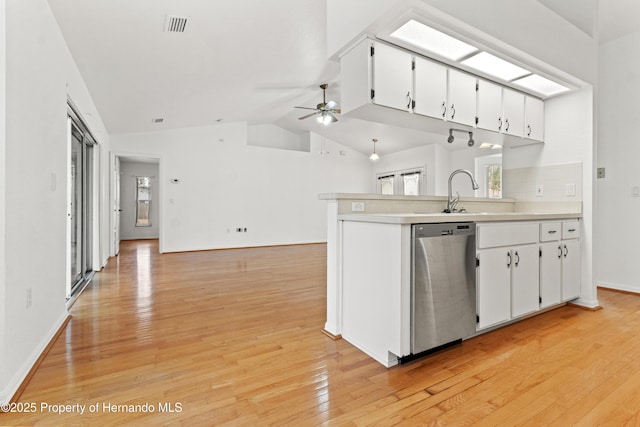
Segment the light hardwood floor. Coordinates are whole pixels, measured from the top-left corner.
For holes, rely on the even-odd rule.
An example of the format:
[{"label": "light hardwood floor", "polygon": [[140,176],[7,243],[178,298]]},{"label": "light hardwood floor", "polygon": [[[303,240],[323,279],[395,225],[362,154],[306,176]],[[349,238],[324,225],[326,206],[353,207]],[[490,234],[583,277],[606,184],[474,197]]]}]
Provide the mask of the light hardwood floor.
[{"label": "light hardwood floor", "polygon": [[[157,241],[123,242],[120,256],[112,260],[71,308],[73,317],[28,385],[18,402],[36,404],[39,410],[30,414],[0,414],[1,425],[286,425],[418,425],[554,426],[640,425],[640,296],[599,291],[603,311],[591,312],[567,306],[464,342],[461,346],[387,370],[342,339],[335,342],[321,333],[325,318],[325,244],[157,255]],[[85,414],[55,414],[40,410],[42,404],[85,404]],[[154,407],[154,413],[107,411],[104,405],[142,405],[147,403]],[[159,403],[169,405],[180,412],[160,412]],[[97,413],[88,413],[91,404],[98,405]]]}]

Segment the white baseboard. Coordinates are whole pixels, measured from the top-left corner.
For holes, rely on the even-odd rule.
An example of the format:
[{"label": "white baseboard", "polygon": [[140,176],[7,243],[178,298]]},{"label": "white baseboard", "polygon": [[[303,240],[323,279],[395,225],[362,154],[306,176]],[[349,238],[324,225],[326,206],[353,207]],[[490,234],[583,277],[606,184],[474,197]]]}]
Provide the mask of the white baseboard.
[{"label": "white baseboard", "polygon": [[49,331],[47,333],[43,339],[36,347],[29,356],[17,370],[8,383],[0,392],[0,404],[4,405],[4,404],[8,403],[13,396],[20,387],[33,367],[47,347],[56,336],[58,332],[69,316],[69,313],[65,310]]},{"label": "white baseboard", "polygon": [[603,282],[598,282],[597,285],[599,287],[610,289],[623,291],[640,294],[640,289],[638,288],[623,284],[618,284]]}]

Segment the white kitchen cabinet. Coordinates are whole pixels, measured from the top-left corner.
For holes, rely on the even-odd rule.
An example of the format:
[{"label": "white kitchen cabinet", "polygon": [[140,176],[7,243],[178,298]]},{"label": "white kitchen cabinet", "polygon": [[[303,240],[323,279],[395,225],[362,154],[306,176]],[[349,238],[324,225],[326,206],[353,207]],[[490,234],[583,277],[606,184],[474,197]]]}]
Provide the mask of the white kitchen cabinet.
[{"label": "white kitchen cabinet", "polygon": [[444,120],[446,111],[447,91],[447,68],[435,62],[424,59],[416,56],[414,74],[415,78],[414,93],[414,113]]},{"label": "white kitchen cabinet", "polygon": [[524,137],[530,139],[540,141],[544,141],[544,102],[540,99],[529,96],[525,96],[525,118]]},{"label": "white kitchen cabinet", "polygon": [[496,132],[500,132],[502,125],[502,87],[496,84],[480,79],[478,82],[477,105],[477,127]]},{"label": "white kitchen cabinet", "polygon": [[448,121],[470,126],[475,126],[476,106],[476,77],[453,69],[448,69],[447,102],[446,118]]},{"label": "white kitchen cabinet", "polygon": [[514,136],[523,137],[524,131],[524,94],[509,89],[503,88],[503,117],[502,132]]},{"label": "white kitchen cabinet", "polygon": [[581,271],[581,263],[580,232],[579,221],[571,221],[541,223],[540,236],[541,243],[540,248],[540,307],[544,308],[552,306],[564,301],[568,301],[579,297],[580,293]]},{"label": "white kitchen cabinet", "polygon": [[558,304],[562,301],[562,257],[563,249],[562,244],[558,241],[544,243],[540,245],[540,308],[546,308]]},{"label": "white kitchen cabinet", "polygon": [[376,104],[407,111],[411,110],[411,104],[413,97],[413,84],[412,55],[402,50],[379,43],[374,43],[373,48],[374,48],[372,72],[373,72],[373,102]]},{"label": "white kitchen cabinet", "polygon": [[572,240],[563,241],[562,278],[562,301],[568,301],[580,297],[581,271],[581,247],[580,242],[577,238]]},{"label": "white kitchen cabinet", "polygon": [[508,321],[510,318],[510,292],[511,272],[510,263],[512,259],[510,249],[503,248],[480,251],[477,255],[479,264],[477,271],[477,302],[478,330],[482,329]]},{"label": "white kitchen cabinet", "polygon": [[539,250],[536,244],[514,247],[512,251],[511,278],[511,314],[513,318],[519,317],[523,315],[531,313],[539,309]]}]

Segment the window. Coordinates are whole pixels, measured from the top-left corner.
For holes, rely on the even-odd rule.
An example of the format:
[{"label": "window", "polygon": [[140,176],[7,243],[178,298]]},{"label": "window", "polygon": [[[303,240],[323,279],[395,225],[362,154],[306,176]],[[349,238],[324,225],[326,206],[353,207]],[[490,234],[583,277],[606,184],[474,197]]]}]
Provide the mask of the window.
[{"label": "window", "polygon": [[136,227],[146,227],[151,226],[150,215],[151,191],[151,177],[136,177],[136,189],[137,187],[136,196]]},{"label": "window", "polygon": [[395,194],[400,195],[414,195],[416,196],[425,194],[424,168],[414,168],[405,170],[388,172],[382,173],[377,175],[377,190],[379,194],[391,195]]},{"label": "window", "polygon": [[394,185],[395,175],[387,175],[378,177],[378,193],[385,195],[394,195]]},{"label": "window", "polygon": [[497,164],[486,165],[485,174],[485,181],[487,192],[487,196],[490,198],[502,198],[502,191],[501,180],[502,176],[501,165]]}]

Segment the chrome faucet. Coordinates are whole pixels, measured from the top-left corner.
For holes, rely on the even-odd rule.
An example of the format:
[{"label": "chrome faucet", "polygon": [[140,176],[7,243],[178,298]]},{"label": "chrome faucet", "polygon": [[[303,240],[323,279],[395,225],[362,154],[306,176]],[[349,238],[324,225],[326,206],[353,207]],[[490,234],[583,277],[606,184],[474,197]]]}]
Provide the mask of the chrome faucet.
[{"label": "chrome faucet", "polygon": [[452,172],[449,177],[448,182],[448,193],[447,206],[444,212],[446,213],[450,213],[458,211],[464,211],[463,209],[457,210],[456,207],[459,200],[459,195],[454,201],[452,195],[452,180],[455,175],[459,173],[463,173],[469,176],[470,180],[471,179],[473,191],[479,189],[479,186],[470,171],[463,169],[459,169]]}]

